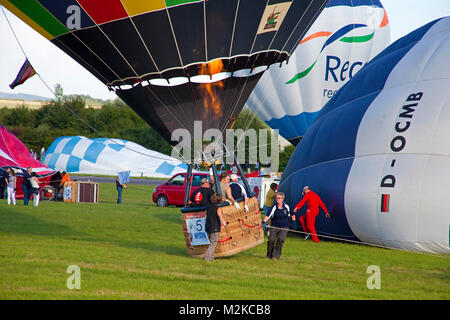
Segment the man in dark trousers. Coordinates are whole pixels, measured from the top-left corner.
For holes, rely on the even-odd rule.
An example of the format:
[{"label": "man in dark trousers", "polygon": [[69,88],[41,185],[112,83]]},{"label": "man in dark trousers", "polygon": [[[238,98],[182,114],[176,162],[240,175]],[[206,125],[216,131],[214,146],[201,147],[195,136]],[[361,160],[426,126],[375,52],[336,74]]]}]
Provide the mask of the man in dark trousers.
[{"label": "man in dark trousers", "polygon": [[316,231],[315,226],[315,220],[319,212],[319,206],[325,213],[327,218],[331,218],[325,205],[318,195],[309,188],[309,186],[304,186],[302,194],[304,195],[301,201],[296,205],[294,209],[294,213],[299,209],[306,203],[307,207],[306,214],[302,215],[299,220],[305,233],[309,233],[305,237],[305,241],[310,234],[314,242],[319,242]]},{"label": "man in dark trousers", "polygon": [[30,182],[32,171],[32,167],[28,167],[26,171],[22,170],[23,174],[22,187],[24,194],[24,205],[28,205],[29,200],[31,195],[31,182]]},{"label": "man in dark trousers", "polygon": [[268,233],[267,258],[275,260],[279,260],[281,256],[282,250],[283,245],[288,233],[289,225],[292,223],[288,220],[291,220],[293,224],[296,224],[295,219],[295,215],[291,214],[289,206],[284,202],[284,193],[278,191],[275,196],[275,203],[268,211],[266,215],[263,220],[263,229],[267,229],[267,221],[271,220],[271,228]]},{"label": "man in dark trousers", "polygon": [[[7,188],[9,180],[11,170],[10,167],[6,167],[5,171],[0,177],[0,194],[1,198],[6,199],[7,199]],[[2,171],[1,169],[0,172]]]}]

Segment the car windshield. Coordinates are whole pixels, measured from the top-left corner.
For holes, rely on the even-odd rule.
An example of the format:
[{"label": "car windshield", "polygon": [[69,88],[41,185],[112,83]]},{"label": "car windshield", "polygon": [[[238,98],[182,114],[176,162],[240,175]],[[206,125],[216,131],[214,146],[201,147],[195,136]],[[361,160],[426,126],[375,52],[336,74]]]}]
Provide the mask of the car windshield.
[{"label": "car windshield", "polygon": [[178,186],[182,186],[184,184],[185,176],[184,174],[180,174],[171,179],[168,183],[168,185]]}]

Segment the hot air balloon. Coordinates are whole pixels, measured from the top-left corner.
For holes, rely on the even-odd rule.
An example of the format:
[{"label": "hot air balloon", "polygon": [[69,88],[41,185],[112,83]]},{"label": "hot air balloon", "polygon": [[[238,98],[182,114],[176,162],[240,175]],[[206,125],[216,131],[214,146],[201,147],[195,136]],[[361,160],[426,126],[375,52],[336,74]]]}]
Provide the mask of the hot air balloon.
[{"label": "hot air balloon", "polygon": [[[176,129],[185,128],[194,137],[195,121],[201,121],[203,131],[213,127],[222,131],[232,126],[253,88],[269,65],[285,61],[329,0],[257,0],[251,1],[229,0],[158,0],[150,1],[128,0],[5,0],[1,3],[77,61],[109,87],[166,140],[174,146],[178,141],[172,141],[171,136]],[[256,242],[245,242],[249,237],[248,232],[240,232],[242,224],[250,225],[248,220],[240,219],[235,223],[240,234],[226,235],[221,243],[225,247],[230,246],[227,254],[236,253],[236,247],[248,248],[264,240],[260,231]],[[185,194],[190,194],[190,176],[193,166],[189,164]],[[191,232],[186,238],[188,246],[193,237]],[[218,178],[213,166],[216,183]],[[253,223],[249,230],[256,229]]]},{"label": "hot air balloon", "polygon": [[282,177],[280,188],[293,205],[300,200],[302,187],[307,185],[317,192],[331,212],[331,220],[319,215],[316,225],[318,234],[328,235],[345,239],[359,240],[367,243],[409,250],[449,254],[450,206],[450,142],[450,88],[450,16],[429,23],[396,41],[371,61],[334,95],[321,111],[295,150]]},{"label": "hot air balloon", "polygon": [[77,61],[115,92],[165,139],[172,144],[171,133],[178,128],[187,128],[192,134],[195,120],[202,121],[204,130],[211,128],[223,130],[230,127],[265,69],[270,65],[286,60],[298,42],[328,1],[324,0],[300,1],[261,0],[255,1],[223,0],[200,1],[196,0],[145,1],[129,0],[63,0],[59,1],[41,0],[2,0],[3,5]]},{"label": "hot air balloon", "polygon": [[16,198],[23,198],[23,191],[21,185],[23,171],[26,171],[28,167],[31,167],[33,172],[37,174],[39,179],[41,188],[49,183],[52,177],[56,172],[39,161],[32,158],[30,153],[26,146],[12,133],[2,125],[0,125],[0,175],[2,175],[8,167],[15,171],[18,178],[16,186],[17,189]]},{"label": "hot air balloon", "polygon": [[54,140],[47,150],[44,158],[42,162],[52,168],[59,171],[66,171],[67,173],[116,175],[118,172],[129,171],[131,176],[142,176],[168,178],[180,172],[186,172],[187,165],[177,159],[149,149],[130,141],[119,139],[115,139],[97,138],[91,139],[81,136],[72,136],[68,137],[59,137]]},{"label": "hot air balloon", "polygon": [[282,63],[279,69],[275,64],[264,74],[247,102],[248,106],[273,129],[279,129],[280,134],[295,145],[299,141],[322,107],[328,102],[335,92],[349,80],[371,59],[389,45],[390,41],[389,21],[385,11],[379,0],[331,0],[298,45],[288,63]]}]

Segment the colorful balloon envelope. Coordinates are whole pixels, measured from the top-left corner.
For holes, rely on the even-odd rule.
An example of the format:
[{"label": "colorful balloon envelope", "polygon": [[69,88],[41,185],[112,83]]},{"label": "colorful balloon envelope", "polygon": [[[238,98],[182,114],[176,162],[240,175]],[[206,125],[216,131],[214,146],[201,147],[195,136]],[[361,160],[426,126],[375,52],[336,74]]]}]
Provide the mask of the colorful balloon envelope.
[{"label": "colorful balloon envelope", "polygon": [[264,75],[249,98],[247,104],[263,120],[273,129],[278,129],[281,135],[293,143],[297,144],[321,109],[340,88],[346,83],[371,59],[389,45],[390,41],[389,21],[386,13],[379,0],[331,0],[304,37],[299,43],[289,61],[277,66],[273,65]]},{"label": "colorful balloon envelope", "polygon": [[286,195],[292,205],[300,200],[302,187],[306,185],[319,194],[332,213],[329,221],[321,214],[316,221],[317,233],[345,239],[361,240],[368,243],[409,250],[450,254],[449,240],[450,226],[450,164],[450,16],[429,23],[395,42],[371,61],[342,88],[334,96],[321,111],[294,152],[282,177],[280,188]]},{"label": "colorful balloon envelope", "polygon": [[[48,167],[32,157],[29,150],[27,148],[17,137],[6,128],[0,124],[0,174],[3,174],[7,167],[14,169],[17,173],[18,176],[22,176],[22,171],[26,171],[28,167],[32,168],[33,172],[36,172],[39,178],[47,177],[49,178],[56,173],[54,170]],[[43,179],[40,181],[48,180],[50,179]]]},{"label": "colorful balloon envelope", "polygon": [[186,128],[193,134],[194,120],[202,121],[203,129],[214,128],[224,130],[232,125],[258,80],[269,65],[285,61],[328,1],[324,0],[254,0],[250,1],[228,0],[158,0],[150,1],[128,0],[6,0],[1,3],[77,61],[115,92],[165,139],[171,143],[171,133],[177,128]]}]

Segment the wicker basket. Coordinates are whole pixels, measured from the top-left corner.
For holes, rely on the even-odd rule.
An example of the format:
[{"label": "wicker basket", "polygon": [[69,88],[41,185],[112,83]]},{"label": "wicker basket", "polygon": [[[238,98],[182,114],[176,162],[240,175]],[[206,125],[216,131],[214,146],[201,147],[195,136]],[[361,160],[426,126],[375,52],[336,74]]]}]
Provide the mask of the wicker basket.
[{"label": "wicker basket", "polygon": [[[226,226],[221,228],[219,241],[214,254],[214,258],[230,256],[264,243],[264,234],[261,225],[261,217],[257,198],[253,197],[248,201],[249,212],[245,212],[244,207],[244,202],[239,202],[241,209],[237,210],[233,205],[222,207],[223,216],[226,222]],[[203,258],[209,245],[199,245],[195,246],[191,245],[190,233],[188,233],[186,219],[201,218],[206,216],[206,211],[187,213],[182,213],[182,223],[188,254],[193,257]]]}]

